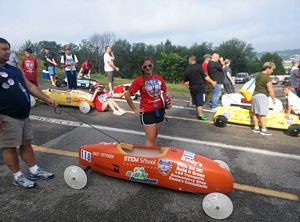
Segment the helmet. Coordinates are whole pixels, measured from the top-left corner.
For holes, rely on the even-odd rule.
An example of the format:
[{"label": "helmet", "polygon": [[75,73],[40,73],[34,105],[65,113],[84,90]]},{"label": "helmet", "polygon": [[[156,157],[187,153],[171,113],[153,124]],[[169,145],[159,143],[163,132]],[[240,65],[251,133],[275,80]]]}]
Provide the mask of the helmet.
[{"label": "helmet", "polygon": [[289,126],[287,130],[287,132],[290,136],[294,136],[296,137],[300,135],[300,124],[293,124]]},{"label": "helmet", "polygon": [[215,117],[214,120],[214,124],[219,127],[225,127],[227,125],[228,121],[228,120],[225,116],[221,115],[219,115]]},{"label": "helmet", "polygon": [[166,109],[170,109],[172,107],[172,103],[171,98],[169,94],[165,92],[163,92],[161,96],[162,101],[163,105],[163,108]]}]

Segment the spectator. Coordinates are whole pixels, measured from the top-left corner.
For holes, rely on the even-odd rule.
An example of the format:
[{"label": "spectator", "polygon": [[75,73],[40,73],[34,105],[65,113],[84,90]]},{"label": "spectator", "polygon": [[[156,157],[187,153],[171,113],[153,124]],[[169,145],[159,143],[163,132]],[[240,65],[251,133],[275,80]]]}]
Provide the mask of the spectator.
[{"label": "spectator", "polygon": [[290,71],[291,87],[292,85],[293,90],[298,97],[300,97],[300,89],[299,91],[298,87],[300,84],[300,83],[299,66],[298,68],[299,64],[299,60],[294,60],[292,63],[293,65]]},{"label": "spectator", "polygon": [[289,118],[289,116],[291,113],[296,114],[300,114],[300,98],[291,91],[292,87],[291,88],[291,84],[285,84],[283,87],[283,92],[287,100],[287,106],[285,110],[286,116],[286,118]]},{"label": "spectator", "polygon": [[235,85],[234,81],[232,77],[232,72],[229,66],[230,66],[231,62],[229,59],[226,59],[224,62],[225,67],[223,68],[224,76],[225,74],[224,81],[224,89],[227,94],[234,93],[235,93],[235,90],[234,85]]},{"label": "spectator", "polygon": [[71,49],[69,45],[65,45],[64,49],[65,53],[61,56],[61,65],[65,72],[65,76],[67,77],[68,87],[70,89],[77,89],[77,81],[76,68],[78,61],[77,56],[71,53]]},{"label": "spectator", "polygon": [[[274,63],[272,62],[266,62],[263,66],[262,72],[260,73],[256,76],[255,89],[253,93],[252,102],[252,116],[254,124],[253,132],[268,136],[272,135],[271,132],[267,131],[266,127],[267,121],[266,117],[268,113],[269,109],[269,105],[268,96],[272,96],[271,97],[273,101],[273,104],[275,104],[275,94],[272,85],[272,80],[270,77],[276,67]],[[259,128],[259,121],[261,125],[261,131]]]},{"label": "spectator", "polygon": [[[114,96],[112,97],[117,98],[125,99],[125,96],[126,92],[129,88],[131,84],[122,84],[115,86],[113,89]],[[131,97],[132,101],[133,100],[137,99],[137,94],[133,94]]]},{"label": "spectator", "polygon": [[15,52],[11,51],[10,58],[9,56],[9,61],[7,61],[8,64],[17,68],[20,68],[18,64],[19,61],[18,60],[17,56]]},{"label": "spectator", "polygon": [[90,73],[91,75],[92,63],[89,61],[91,60],[86,59],[88,60],[85,60],[81,66],[81,68],[79,72],[77,77],[80,78],[91,78],[91,77]]},{"label": "spectator", "polygon": [[207,81],[213,85],[213,86],[216,85],[216,82],[212,81],[209,76],[205,74],[201,66],[202,65],[196,64],[196,58],[194,55],[190,56],[188,62],[189,62],[189,66],[187,68],[184,73],[184,80],[185,84],[189,86],[189,88],[192,100],[192,104],[196,106],[197,118],[202,121],[207,121],[208,117],[204,114],[203,113],[203,106],[205,102],[204,97],[204,82]]},{"label": "spectator", "polygon": [[109,94],[113,95],[113,89],[114,75],[114,71],[119,71],[119,69],[114,63],[115,57],[113,53],[112,48],[108,46],[105,47],[104,62],[104,70],[106,75],[108,79],[109,91],[110,89]]},{"label": "spectator", "polygon": [[37,59],[32,55],[32,51],[30,48],[26,48],[24,54],[25,52],[25,56],[22,60],[22,67],[25,74],[28,80],[35,85],[38,86],[37,78],[37,74],[38,64]]},{"label": "spectator", "polygon": [[124,115],[126,112],[121,108],[119,106],[112,98],[111,100],[111,95],[107,93],[107,92],[102,84],[96,84],[95,89],[95,91],[92,98],[92,101],[94,101],[96,108],[98,112],[104,112],[108,107],[113,110],[113,114],[116,115]]},{"label": "spectator", "polygon": [[[0,37],[0,130],[0,143],[2,147],[4,161],[7,166],[13,173],[13,184],[20,187],[31,188],[35,186],[34,180],[41,179],[50,179],[54,177],[54,174],[43,170],[40,166],[38,166],[35,158],[31,143],[33,136],[30,119],[29,120],[30,106],[30,97],[29,93],[53,106],[57,105],[54,101],[47,96],[37,87],[29,81],[26,78],[19,69],[6,63],[8,61],[10,53],[10,45],[8,41]],[[20,169],[18,156],[16,148],[19,146],[19,153],[21,158],[29,168],[28,180]]]},{"label": "spectator", "polygon": [[[205,102],[210,102],[211,98],[212,89],[212,85],[207,81],[204,81],[204,86],[205,98]],[[202,67],[205,74],[208,75],[208,71],[207,67],[208,63],[211,59],[211,55],[209,54],[205,54],[204,56],[204,60],[202,64]]]},{"label": "spectator", "polygon": [[49,48],[45,48],[44,51],[44,64],[48,71],[50,76],[51,84],[54,86],[56,86],[56,68],[57,64],[55,60],[53,55],[50,53],[50,49]]},{"label": "spectator", "polygon": [[212,111],[216,111],[216,110],[218,106],[218,102],[221,94],[221,90],[223,86],[224,78],[223,68],[224,66],[224,62],[222,57],[220,58],[219,54],[215,53],[212,56],[210,61],[209,61],[207,66],[208,70],[208,74],[210,78],[214,81],[218,82],[217,83],[216,85],[212,87],[212,96],[211,101],[212,99],[212,106],[211,104]]},{"label": "spectator", "polygon": [[[153,60],[149,57],[144,57],[141,61],[139,65],[142,75],[137,77],[132,83],[125,95],[125,97],[131,109],[136,113],[140,115],[140,119],[146,135],[145,146],[153,146],[157,145],[157,136],[161,128],[160,123],[164,121],[164,117],[165,113],[163,107],[161,96],[162,91],[166,92],[167,88],[164,80],[161,76],[157,74],[153,74],[153,70],[154,66]],[[140,89],[141,99],[140,104],[140,108],[136,108],[130,96],[138,91]]]}]

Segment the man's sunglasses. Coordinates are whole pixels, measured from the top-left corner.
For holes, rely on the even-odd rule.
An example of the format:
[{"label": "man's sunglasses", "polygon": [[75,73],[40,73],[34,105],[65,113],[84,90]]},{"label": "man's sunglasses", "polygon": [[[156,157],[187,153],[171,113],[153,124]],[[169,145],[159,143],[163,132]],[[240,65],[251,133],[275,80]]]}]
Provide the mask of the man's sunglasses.
[{"label": "man's sunglasses", "polygon": [[153,68],[153,64],[150,64],[142,66],[142,68],[143,70],[147,68],[151,68],[149,69]]}]

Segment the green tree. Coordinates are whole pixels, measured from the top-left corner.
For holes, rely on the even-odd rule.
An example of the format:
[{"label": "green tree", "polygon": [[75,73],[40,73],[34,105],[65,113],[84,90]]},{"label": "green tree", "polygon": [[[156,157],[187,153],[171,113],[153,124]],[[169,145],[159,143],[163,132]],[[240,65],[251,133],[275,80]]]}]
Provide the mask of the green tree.
[{"label": "green tree", "polygon": [[253,68],[251,64],[255,61],[256,55],[254,49],[251,44],[248,44],[244,41],[235,38],[218,45],[220,46],[215,49],[224,59],[230,59],[231,61],[231,68],[234,74],[240,72],[250,72],[249,67]]},{"label": "green tree", "polygon": [[180,82],[182,79],[182,75],[184,71],[186,61],[187,57],[183,57],[176,53],[170,52],[171,53],[166,53],[162,52],[161,55],[160,59],[156,61],[157,65],[156,68],[160,74],[164,77],[165,80],[169,82],[176,83]]},{"label": "green tree", "polygon": [[195,55],[198,61],[198,62],[202,63],[204,59],[203,56],[206,54],[211,54],[213,51],[212,47],[212,43],[209,43],[205,42],[201,44],[200,45],[196,43],[195,43],[190,47],[189,52],[185,55],[189,54],[190,55]]},{"label": "green tree", "polygon": [[118,74],[122,76],[127,78],[131,78],[133,73],[133,67],[131,59],[131,44],[126,40],[118,39],[120,40],[115,41],[114,45],[111,47],[113,47],[114,55],[116,56],[116,60],[115,62],[118,67],[120,67],[120,71],[115,74],[119,75]]},{"label": "green tree", "polygon": [[276,67],[276,68],[273,73],[273,75],[285,75],[286,73],[286,72],[282,64],[282,58],[276,53],[266,53],[261,57],[260,62],[260,66],[262,67],[265,62],[271,62],[275,63]]}]

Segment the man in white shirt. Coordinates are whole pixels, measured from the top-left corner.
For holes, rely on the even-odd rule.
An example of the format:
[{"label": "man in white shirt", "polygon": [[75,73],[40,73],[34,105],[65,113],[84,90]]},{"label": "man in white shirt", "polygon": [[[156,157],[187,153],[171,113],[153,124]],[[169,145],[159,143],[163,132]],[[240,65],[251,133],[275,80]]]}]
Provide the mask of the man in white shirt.
[{"label": "man in white shirt", "polygon": [[114,71],[119,71],[119,69],[116,65],[115,67],[113,60],[115,60],[114,53],[113,55],[112,48],[108,46],[106,46],[105,49],[105,53],[103,58],[104,60],[104,70],[109,82],[108,84],[110,92],[108,93],[113,94],[113,89],[114,75]]},{"label": "man in white shirt", "polygon": [[65,71],[65,75],[67,78],[68,85],[69,89],[77,89],[77,79],[76,68],[78,61],[77,56],[71,53],[71,50],[69,45],[65,45],[64,49],[65,51],[65,52],[61,57],[61,66],[64,70]]},{"label": "man in white shirt", "polygon": [[290,84],[287,84],[283,86],[283,90],[285,97],[286,95],[288,105],[286,111],[286,118],[288,118],[290,113],[300,114],[300,98],[291,91],[292,87]]}]

